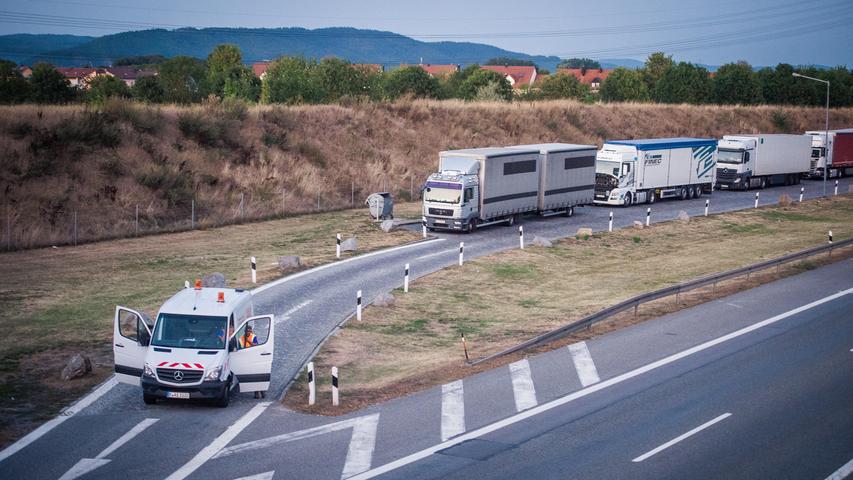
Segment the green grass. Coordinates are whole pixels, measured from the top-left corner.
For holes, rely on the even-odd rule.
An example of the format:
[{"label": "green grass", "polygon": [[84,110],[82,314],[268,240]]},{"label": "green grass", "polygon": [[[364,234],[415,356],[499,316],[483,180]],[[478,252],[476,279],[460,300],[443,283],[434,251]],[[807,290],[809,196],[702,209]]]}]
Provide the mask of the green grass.
[{"label": "green grass", "polygon": [[763,211],[758,214],[765,219],[775,221],[785,221],[808,222],[829,222],[833,219],[823,216],[811,215],[807,215],[791,212],[780,211]]},{"label": "green grass", "polygon": [[535,266],[529,265],[520,265],[508,263],[499,263],[491,266],[496,277],[503,280],[520,280],[534,278],[537,276],[538,270]]},{"label": "green grass", "polygon": [[747,234],[764,235],[773,233],[773,230],[767,227],[766,225],[758,223],[753,224],[749,223],[745,224],[739,224],[728,222],[723,222],[723,227],[729,232],[739,234]]}]

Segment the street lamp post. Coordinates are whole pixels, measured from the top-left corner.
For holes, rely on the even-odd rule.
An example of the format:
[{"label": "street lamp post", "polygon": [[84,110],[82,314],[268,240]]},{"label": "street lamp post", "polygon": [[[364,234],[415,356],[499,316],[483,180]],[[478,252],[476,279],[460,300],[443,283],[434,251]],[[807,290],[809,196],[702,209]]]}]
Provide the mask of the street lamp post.
[{"label": "street lamp post", "polygon": [[824,157],[825,159],[823,173],[823,196],[826,197],[827,178],[829,167],[828,161],[829,151],[829,138],[828,134],[829,112],[830,83],[829,81],[807,76],[795,72],[791,75],[795,77],[808,79],[826,84],[826,103],[825,126],[824,149]]}]

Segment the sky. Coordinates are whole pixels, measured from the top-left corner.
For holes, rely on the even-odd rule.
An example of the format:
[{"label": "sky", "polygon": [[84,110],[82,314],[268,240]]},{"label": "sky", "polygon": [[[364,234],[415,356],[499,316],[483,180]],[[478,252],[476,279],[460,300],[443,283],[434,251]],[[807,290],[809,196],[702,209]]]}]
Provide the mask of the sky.
[{"label": "sky", "polygon": [[493,45],[512,51],[561,57],[628,58],[643,60],[652,51],[664,51],[676,60],[713,65],[743,60],[758,66],[772,66],[779,63],[853,66],[853,0],[821,0],[803,1],[781,0],[585,0],[512,0],[375,0],[251,1],[217,0],[0,0],[0,34],[21,33],[61,33],[96,36],[147,28],[208,27],[302,27],[311,29],[335,26],[347,26],[395,32],[425,41],[466,41]]}]

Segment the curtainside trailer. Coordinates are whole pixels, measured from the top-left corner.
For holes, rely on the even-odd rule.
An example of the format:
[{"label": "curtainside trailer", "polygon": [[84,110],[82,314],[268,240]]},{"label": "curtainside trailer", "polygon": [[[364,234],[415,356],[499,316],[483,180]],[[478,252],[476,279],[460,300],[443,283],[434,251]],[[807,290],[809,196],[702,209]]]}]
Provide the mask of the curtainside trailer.
[{"label": "curtainside trailer", "polygon": [[812,137],[812,147],[811,162],[809,174],[813,177],[822,178],[828,161],[829,169],[826,175],[830,178],[853,175],[853,129],[829,130],[829,144],[827,148],[826,131],[809,131],[805,134]]}]

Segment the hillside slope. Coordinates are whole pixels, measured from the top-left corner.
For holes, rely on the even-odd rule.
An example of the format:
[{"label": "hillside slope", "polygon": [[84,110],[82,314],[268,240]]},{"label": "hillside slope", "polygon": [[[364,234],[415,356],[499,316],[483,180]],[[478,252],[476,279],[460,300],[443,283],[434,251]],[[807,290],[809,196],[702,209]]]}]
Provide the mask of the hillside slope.
[{"label": "hillside slope", "polygon": [[[600,144],[605,139],[682,136],[718,137],[730,133],[775,132],[797,133],[822,127],[824,110],[794,107],[738,107],[617,104],[589,105],[566,101],[503,104],[420,101],[410,102],[287,107],[271,106],[212,105],[192,107],[163,107],[113,103],[98,111],[81,106],[55,107],[20,106],[0,108],[0,210],[3,246],[28,247],[70,242],[76,239],[83,240],[135,234],[137,205],[141,232],[188,227],[194,210],[196,226],[316,210],[349,207],[353,195],[357,205],[371,192],[387,189],[405,200],[437,165],[437,152],[447,149],[545,142]],[[853,126],[853,109],[832,110],[829,124],[834,128]]]}]

